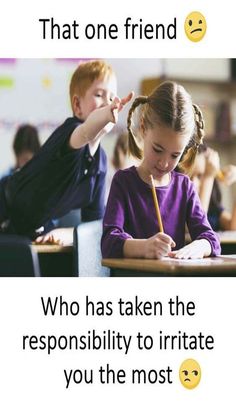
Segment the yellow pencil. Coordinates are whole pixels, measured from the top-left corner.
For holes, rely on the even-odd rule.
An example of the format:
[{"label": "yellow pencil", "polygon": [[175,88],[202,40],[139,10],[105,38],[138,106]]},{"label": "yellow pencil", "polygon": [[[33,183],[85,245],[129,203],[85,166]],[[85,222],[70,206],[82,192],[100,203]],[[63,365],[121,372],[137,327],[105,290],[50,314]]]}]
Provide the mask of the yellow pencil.
[{"label": "yellow pencil", "polygon": [[159,206],[157,197],[155,188],[153,176],[151,175],[150,175],[152,190],[153,198],[156,211],[157,218],[160,232],[164,232],[161,216]]}]

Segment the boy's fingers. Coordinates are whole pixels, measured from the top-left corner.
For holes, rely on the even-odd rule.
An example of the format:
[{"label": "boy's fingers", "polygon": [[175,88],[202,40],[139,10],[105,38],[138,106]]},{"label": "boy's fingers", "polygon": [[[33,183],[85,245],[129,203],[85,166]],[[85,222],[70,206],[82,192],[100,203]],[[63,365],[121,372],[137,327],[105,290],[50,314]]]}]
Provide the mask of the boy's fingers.
[{"label": "boy's fingers", "polygon": [[41,243],[41,242],[43,238],[40,236],[39,238],[38,236],[35,240],[35,243]]},{"label": "boy's fingers", "polygon": [[134,94],[134,93],[133,91],[129,93],[128,96],[125,97],[121,99],[121,105],[124,106],[133,98]]},{"label": "boy's fingers", "polygon": [[112,110],[118,108],[121,102],[120,98],[116,96],[112,102],[111,107]]}]

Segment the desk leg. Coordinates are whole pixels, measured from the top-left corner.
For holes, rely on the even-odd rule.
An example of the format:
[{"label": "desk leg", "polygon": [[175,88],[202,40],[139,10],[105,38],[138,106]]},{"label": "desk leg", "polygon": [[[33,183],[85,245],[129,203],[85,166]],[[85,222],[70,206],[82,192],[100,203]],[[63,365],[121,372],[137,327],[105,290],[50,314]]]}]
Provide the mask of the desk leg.
[{"label": "desk leg", "polygon": [[41,271],[41,275],[44,277],[70,277],[77,276],[75,273],[74,259],[74,255],[70,252],[66,252],[64,253],[48,253],[38,254],[40,267]]}]

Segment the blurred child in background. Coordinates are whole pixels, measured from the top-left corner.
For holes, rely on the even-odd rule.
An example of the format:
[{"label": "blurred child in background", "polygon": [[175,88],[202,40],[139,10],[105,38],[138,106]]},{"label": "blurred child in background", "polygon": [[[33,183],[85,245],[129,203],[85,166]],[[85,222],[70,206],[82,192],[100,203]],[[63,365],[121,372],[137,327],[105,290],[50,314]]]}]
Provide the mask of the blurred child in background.
[{"label": "blurred child in background", "polygon": [[228,165],[220,171],[220,160],[218,152],[204,145],[200,145],[199,149],[199,153],[196,157],[192,173],[192,179],[198,191],[202,205],[208,216],[208,219],[212,227],[215,231],[224,230],[236,230],[236,204],[233,209],[232,214],[225,209],[222,204],[222,198],[219,181],[223,181],[228,187],[236,181],[236,166],[232,165]]},{"label": "blurred child in background", "polygon": [[4,173],[2,177],[12,174],[17,170],[22,168],[27,162],[31,160],[33,156],[37,154],[40,148],[40,142],[37,129],[36,127],[28,124],[22,125],[18,128],[13,141],[13,149],[15,157],[15,165],[8,170],[8,171]]}]

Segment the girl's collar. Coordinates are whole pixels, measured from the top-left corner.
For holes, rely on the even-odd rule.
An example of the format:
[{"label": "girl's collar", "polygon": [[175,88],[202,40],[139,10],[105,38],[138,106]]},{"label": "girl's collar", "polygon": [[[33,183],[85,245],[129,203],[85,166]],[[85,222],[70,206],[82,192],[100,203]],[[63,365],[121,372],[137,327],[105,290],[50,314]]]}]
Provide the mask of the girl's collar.
[{"label": "girl's collar", "polygon": [[[136,167],[135,168],[136,172],[140,179],[146,184],[150,186],[149,174],[148,176],[148,174],[144,172],[143,168],[140,166]],[[155,187],[167,187],[170,185],[172,177],[171,172],[170,172],[168,173],[167,174],[165,180],[164,179],[162,184],[162,182],[157,182],[159,181],[154,179]]]}]

